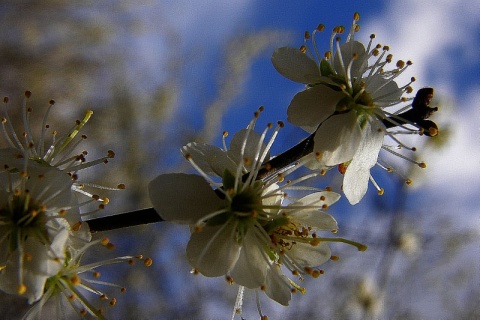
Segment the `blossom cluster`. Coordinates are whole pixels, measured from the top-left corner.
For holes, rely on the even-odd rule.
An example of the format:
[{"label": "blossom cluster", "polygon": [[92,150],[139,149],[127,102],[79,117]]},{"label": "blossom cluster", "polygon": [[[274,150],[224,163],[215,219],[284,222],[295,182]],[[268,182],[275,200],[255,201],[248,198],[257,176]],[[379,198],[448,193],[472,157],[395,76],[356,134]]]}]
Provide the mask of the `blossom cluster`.
[{"label": "blossom cluster", "polygon": [[[4,98],[4,116],[2,120],[3,137],[8,147],[0,149],[1,168],[0,173],[0,289],[7,293],[19,295],[27,298],[29,303],[34,305],[24,318],[38,318],[46,301],[54,299],[67,301],[80,315],[90,314],[103,319],[102,310],[86,298],[85,293],[92,292],[111,305],[115,304],[115,298],[110,298],[102,291],[96,287],[100,273],[95,269],[99,266],[125,261],[129,262],[143,257],[124,256],[83,265],[81,260],[87,249],[96,246],[103,246],[111,250],[114,246],[107,239],[93,240],[87,223],[83,222],[82,216],[103,209],[110,199],[92,193],[87,190],[92,185],[80,179],[78,172],[83,169],[106,162],[115,155],[110,150],[105,157],[88,162],[86,158],[87,152],[74,153],[76,146],[87,136],[78,134],[93,112],[87,111],[83,120],[76,122],[66,135],[57,137],[57,132],[50,129],[47,119],[49,113],[54,104],[52,100],[43,120],[42,132],[37,142],[34,137],[30,119],[32,108],[26,105],[31,93],[27,90],[22,108],[23,127],[21,132],[15,130],[7,110],[8,98]],[[117,190],[125,187],[121,184],[114,188],[97,187],[95,188]],[[94,209],[84,213],[84,210],[94,203]],[[62,310],[57,310],[59,318],[66,313]]]},{"label": "blossom cluster", "polygon": [[[287,307],[293,294],[307,292],[301,283],[307,278],[317,278],[324,274],[330,260],[337,260],[330,247],[331,242],[347,244],[365,252],[367,245],[335,235],[340,231],[336,219],[326,211],[344,195],[353,206],[364,198],[370,182],[381,195],[384,191],[369,172],[374,166],[400,174],[381,157],[384,151],[425,169],[425,162],[415,160],[411,154],[415,149],[400,141],[400,135],[436,136],[439,132],[437,125],[428,118],[438,110],[430,105],[433,95],[433,88],[422,88],[412,97],[414,76],[404,85],[396,82],[413,62],[398,60],[394,63],[388,47],[375,43],[375,35],[365,44],[355,39],[359,17],[357,13],[344,40],[345,26],[335,26],[323,55],[317,38],[326,27],[319,25],[312,33],[306,32],[303,46],[299,48],[282,47],[275,50],[271,58],[274,68],[286,78],[304,85],[289,103],[287,114],[287,122],[304,130],[310,135],[297,145],[275,156],[271,155],[272,147],[285,124],[281,121],[270,123],[260,132],[255,131],[263,106],[258,109],[246,127],[235,134],[227,145],[228,132],[223,132],[223,147],[194,142],[182,146],[181,153],[198,173],[169,173],[159,175],[148,184],[154,218],[189,226],[192,234],[185,250],[193,274],[201,274],[207,277],[225,277],[228,283],[238,285],[239,289],[232,318],[241,313],[244,289],[254,290],[261,319],[268,318],[261,312],[259,292]],[[115,305],[117,299],[108,297],[97,285],[117,286],[99,280],[98,267],[110,264],[143,260],[146,267],[152,264],[151,259],[139,256],[125,256],[84,264],[83,255],[94,246],[114,247],[107,238],[93,240],[87,220],[108,204],[109,199],[100,193],[124,189],[124,185],[105,187],[81,180],[80,171],[109,161],[116,154],[109,150],[104,157],[88,161],[86,151],[78,152],[78,147],[87,137],[80,132],[93,114],[90,110],[64,135],[60,135],[48,125],[48,116],[55,103],[51,101],[42,122],[31,122],[32,110],[27,103],[31,93],[27,90],[21,112],[23,126],[20,131],[15,129],[8,112],[8,98],[4,97],[3,138],[7,146],[0,149],[0,290],[27,298],[32,307],[24,318],[38,318],[46,302],[54,299],[68,303],[82,316],[104,318],[103,307],[89,300],[85,293],[94,293],[106,305]],[[344,176],[341,190],[315,187],[313,183],[334,167]],[[41,134],[35,139],[33,124],[41,124]],[[61,309],[58,317],[65,317],[65,311]]]},{"label": "blossom cluster", "polygon": [[[237,283],[240,287],[232,318],[241,312],[244,288],[263,291],[270,298],[283,305],[288,305],[293,293],[306,291],[298,282],[309,276],[316,278],[325,272],[319,267],[329,260],[336,260],[329,247],[329,242],[341,242],[355,246],[361,251],[367,250],[365,245],[339,237],[327,237],[321,234],[327,232],[337,233],[338,225],[333,216],[324,211],[342,196],[330,189],[321,189],[304,185],[304,180],[317,178],[335,166],[344,175],[342,191],[352,205],[360,202],[366,193],[370,181],[381,195],[384,191],[370,174],[371,168],[376,165],[391,173],[396,171],[378,156],[381,149],[424,168],[426,164],[400,152],[416,150],[399,141],[398,136],[404,134],[434,136],[438,134],[438,128],[434,122],[426,119],[438,110],[429,106],[433,93],[431,88],[422,88],[414,98],[407,96],[413,92],[411,85],[414,80],[400,86],[395,80],[413,63],[398,60],[393,67],[388,68],[393,59],[388,46],[374,44],[375,35],[371,35],[367,46],[355,39],[359,17],[356,13],[351,27],[343,44],[340,35],[346,31],[343,26],[334,27],[329,48],[321,57],[317,37],[325,28],[321,24],[311,33],[305,33],[305,43],[299,49],[286,47],[279,48],[273,53],[272,62],[276,70],[288,79],[306,85],[291,101],[287,111],[288,121],[311,134],[302,144],[274,157],[269,156],[271,147],[284,124],[280,121],[275,128],[271,123],[261,134],[254,131],[262,106],[247,127],[234,135],[228,148],[226,142],[227,132],[223,136],[223,148],[194,142],[189,143],[180,150],[199,174],[170,173],[161,175],[150,182],[149,193],[154,208],[164,220],[190,226],[191,236],[186,249],[187,259],[193,268],[192,273],[212,277],[224,276],[230,284]],[[301,167],[311,169],[306,173],[298,174]],[[287,179],[289,175],[295,176],[292,181]],[[302,191],[304,196],[294,197]],[[266,319],[259,308],[261,318]]]}]

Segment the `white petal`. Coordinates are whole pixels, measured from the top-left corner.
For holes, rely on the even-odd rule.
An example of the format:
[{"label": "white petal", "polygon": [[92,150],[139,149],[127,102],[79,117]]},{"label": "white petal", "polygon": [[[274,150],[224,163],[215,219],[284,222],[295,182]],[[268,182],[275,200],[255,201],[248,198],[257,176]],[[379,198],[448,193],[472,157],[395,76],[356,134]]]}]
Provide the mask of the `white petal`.
[{"label": "white petal", "polygon": [[308,132],[314,132],[320,123],[324,121],[335,112],[336,104],[345,96],[342,92],[334,90],[323,85],[319,85],[309,88],[296,94],[289,105],[287,112],[289,122],[297,126],[301,127]]},{"label": "white petal", "polygon": [[338,230],[338,226],[336,220],[330,215],[322,211],[316,210],[310,209],[312,210],[308,210],[294,211],[289,215],[294,223],[296,223],[299,225],[311,227],[312,229],[319,230],[325,230],[329,231]]},{"label": "white petal", "polygon": [[241,252],[239,257],[233,269],[230,273],[235,283],[252,289],[260,287],[265,282],[265,278],[268,266],[268,261],[261,240],[257,239],[253,229],[248,231],[243,240]]},{"label": "white petal", "polygon": [[328,261],[331,257],[331,251],[326,242],[322,242],[316,246],[313,246],[307,243],[302,243],[298,242],[290,248],[285,248],[286,254],[302,269],[305,267],[315,267],[320,265]]},{"label": "white petal", "polygon": [[[262,198],[263,196],[262,204],[265,206],[276,206],[280,207],[284,199],[284,194],[283,192],[279,190],[279,186],[276,184],[271,184],[271,185],[263,189]],[[269,209],[264,209],[265,211],[273,214],[277,214],[279,209],[273,208]]]},{"label": "white petal", "polygon": [[334,166],[351,160],[353,157],[357,149],[361,139],[361,132],[357,120],[356,111],[349,111],[349,112],[332,116],[323,123],[316,132],[314,140],[314,153],[318,152],[322,155],[320,160],[328,166]]},{"label": "white petal", "polygon": [[276,264],[272,264],[269,269],[267,273],[265,287],[265,292],[268,297],[287,307],[291,298],[291,288],[289,280],[282,272],[280,266]]},{"label": "white petal", "polygon": [[[251,159],[251,165],[245,167],[245,171],[251,171],[251,167],[258,159],[266,148],[266,145],[262,142],[260,149],[258,149],[261,138],[260,134],[252,130],[248,129],[242,129],[234,135],[230,143],[228,152],[227,153],[228,157],[232,159],[235,164],[243,164],[245,158]],[[268,152],[265,159],[268,160],[270,156]],[[245,147],[243,151],[243,158],[242,155],[242,148],[245,143]],[[237,171],[231,171],[231,173],[235,173]]]},{"label": "white petal", "polygon": [[218,197],[203,177],[197,175],[176,173],[164,174],[159,176],[149,183],[149,196],[154,208],[163,219],[169,221],[182,224],[193,224],[207,214],[219,210],[224,205],[224,201]]},{"label": "white petal", "polygon": [[181,149],[183,155],[190,154],[192,157],[192,159],[199,168],[205,173],[210,175],[214,174],[220,177],[222,177],[226,169],[231,172],[235,172],[236,168],[236,164],[228,157],[226,152],[218,147],[205,144],[194,143],[190,143],[185,146]]},{"label": "white petal", "polygon": [[356,153],[353,158],[346,171],[343,182],[343,190],[347,198],[352,205],[358,203],[363,197],[367,191],[370,174],[370,170],[376,163],[380,149],[382,145],[385,133],[385,127],[380,121],[375,118],[370,118],[362,132],[364,136],[361,141]]},{"label": "white petal", "polygon": [[395,103],[399,103],[403,92],[398,86],[396,82],[385,78],[380,74],[378,74],[368,78],[366,85],[366,91],[370,93],[372,98],[377,106],[381,107],[384,106],[388,106]]},{"label": "white petal", "polygon": [[[345,43],[340,46],[341,50],[342,59],[345,69],[352,60],[355,53],[357,57],[353,62],[350,73],[351,78],[360,78],[366,69],[367,67],[367,61],[368,60],[364,59],[365,55],[365,49],[364,45],[360,42],[356,41],[350,41]],[[340,57],[337,51],[335,54],[333,66],[337,73],[341,75],[345,76],[345,71],[342,67],[340,61]]]},{"label": "white petal", "polygon": [[285,77],[295,82],[307,84],[317,82],[320,76],[320,72],[317,63],[311,59],[305,54],[298,49],[287,47],[283,47],[275,50],[272,56],[271,60],[276,70]]},{"label": "white petal", "polygon": [[325,204],[329,206],[333,204],[339,200],[340,198],[340,194],[330,191],[321,191],[319,192],[312,193],[295,201],[295,202],[291,204],[297,206],[302,206],[321,205]]},{"label": "white petal", "polygon": [[212,227],[206,227],[200,232],[195,232],[192,234],[186,250],[188,259],[191,265],[204,275],[208,277],[216,277],[226,275],[233,267],[237,261],[240,255],[241,246],[236,239],[236,223],[230,222],[223,225]]},{"label": "white petal", "polygon": [[[66,173],[55,168],[42,166],[33,161],[29,161],[27,170],[29,177],[27,184],[27,188],[31,194],[33,198],[50,208],[65,208],[69,207],[76,202],[71,191],[73,182],[70,176]],[[77,213],[74,218],[76,222],[80,220],[80,216],[78,214],[78,211],[72,211],[73,214]]]}]

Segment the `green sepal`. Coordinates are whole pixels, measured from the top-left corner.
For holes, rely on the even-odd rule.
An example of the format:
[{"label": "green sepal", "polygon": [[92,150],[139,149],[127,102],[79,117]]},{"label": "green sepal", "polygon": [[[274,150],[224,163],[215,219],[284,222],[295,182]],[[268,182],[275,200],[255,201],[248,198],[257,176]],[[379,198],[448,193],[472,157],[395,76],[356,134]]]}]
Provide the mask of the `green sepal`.
[{"label": "green sepal", "polygon": [[223,185],[223,189],[226,190],[233,189],[235,186],[235,177],[231,172],[226,169],[225,168],[222,179]]},{"label": "green sepal", "polygon": [[328,61],[324,59],[323,58],[320,62],[320,72],[322,76],[327,76],[334,75],[335,73],[334,69]]}]

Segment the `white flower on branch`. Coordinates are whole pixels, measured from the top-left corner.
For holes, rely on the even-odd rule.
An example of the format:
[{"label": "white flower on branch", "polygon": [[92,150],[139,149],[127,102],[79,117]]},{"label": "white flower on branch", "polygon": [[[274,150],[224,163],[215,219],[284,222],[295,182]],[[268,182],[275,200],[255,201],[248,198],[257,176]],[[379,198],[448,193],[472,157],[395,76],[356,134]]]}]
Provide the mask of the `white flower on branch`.
[{"label": "white flower on branch", "polygon": [[[319,25],[312,35],[307,32],[304,39],[313,41],[311,49],[306,42],[300,49],[285,47],[277,49],[272,56],[272,62],[278,72],[290,80],[306,84],[306,89],[295,95],[288,108],[288,119],[291,123],[300,127],[311,133],[315,132],[314,143],[315,160],[309,166],[316,168],[325,168],[341,165],[345,174],[343,186],[343,191],[352,205],[358,203],[366,193],[370,179],[381,195],[383,191],[370,176],[370,170],[377,162],[379,151],[383,149],[415,163],[421,167],[425,167],[424,162],[417,162],[396,152],[396,148],[408,148],[394,136],[398,134],[426,134],[432,136],[437,135],[438,129],[434,123],[426,120],[436,109],[428,107],[428,101],[424,112],[404,117],[400,113],[413,105],[401,105],[413,98],[402,97],[403,93],[412,93],[410,85],[415,79],[401,87],[396,82],[396,78],[405,71],[412,62],[400,60],[389,70],[384,69],[392,62],[392,55],[387,53],[390,47],[373,44],[374,34],[366,46],[353,38],[358,29],[359,14],[355,14],[353,22],[345,43],[341,44],[338,35],[346,31],[343,26],[335,26],[330,41],[330,49],[321,57],[316,41],[316,34],[324,30],[324,25]],[[394,147],[382,144],[386,135],[399,145]],[[395,132],[387,129],[398,125],[404,130]]]},{"label": "white flower on branch", "polygon": [[[284,178],[299,167],[298,163],[258,180],[258,173],[269,157],[270,147],[283,124],[279,123],[269,140],[265,140],[270,124],[261,135],[253,131],[258,116],[258,112],[247,128],[234,135],[228,149],[225,142],[223,149],[203,144],[190,143],[181,150],[201,175],[175,173],[159,175],[149,184],[149,194],[154,207],[164,220],[191,225],[192,235],[187,246],[187,257],[195,272],[211,277],[226,276],[228,281],[252,289],[261,289],[272,299],[287,306],[292,292],[305,290],[283,274],[283,266],[301,279],[307,274],[317,278],[322,272],[316,268],[332,257],[327,242],[338,241],[353,244],[363,251],[365,246],[339,238],[324,238],[317,236],[316,231],[337,231],[336,221],[329,215],[321,211],[338,200],[339,195],[334,192],[299,186],[301,182],[320,173],[312,173],[285,183]],[[289,197],[285,191],[290,189],[308,191],[312,193],[287,205],[283,204]],[[217,181],[209,175],[219,176],[222,181]]]}]

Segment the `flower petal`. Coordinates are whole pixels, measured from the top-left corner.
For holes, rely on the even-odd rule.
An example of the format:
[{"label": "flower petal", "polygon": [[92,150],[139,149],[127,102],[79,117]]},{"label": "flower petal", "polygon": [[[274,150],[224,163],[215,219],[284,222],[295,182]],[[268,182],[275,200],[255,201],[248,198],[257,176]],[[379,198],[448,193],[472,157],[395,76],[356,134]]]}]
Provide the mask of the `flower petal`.
[{"label": "flower petal", "polygon": [[308,132],[313,133],[319,125],[335,112],[336,105],[345,95],[341,92],[332,89],[323,85],[319,85],[307,89],[296,94],[289,105],[287,112],[289,122],[297,126],[301,127]]},{"label": "flower petal", "polygon": [[256,238],[255,231],[252,227],[244,237],[241,250],[240,255],[233,269],[230,273],[236,283],[251,289],[258,288],[264,283],[268,265],[268,257],[266,257],[266,253],[263,248],[261,240]]},{"label": "flower petal", "polygon": [[363,136],[357,151],[354,156],[346,171],[343,182],[343,190],[347,198],[352,205],[358,203],[366,193],[370,176],[370,170],[376,163],[381,146],[382,146],[385,133],[385,126],[375,118],[372,117],[366,124],[365,128],[361,131]]},{"label": "flower petal", "polygon": [[307,210],[295,211],[289,215],[294,223],[301,225],[310,227],[315,230],[327,230],[329,231],[338,230],[338,226],[336,220],[330,215],[324,212],[318,210],[314,210],[310,209],[311,210]]},{"label": "flower petal", "polygon": [[[228,157],[232,159],[233,163],[240,164],[244,164],[244,159],[248,159],[252,160],[249,165],[245,167],[245,172],[250,172],[252,169],[252,165],[258,161],[258,159],[266,148],[266,145],[261,141],[261,136],[256,132],[250,129],[242,129],[234,135],[230,143],[229,148],[227,152]],[[268,152],[264,160],[268,160],[270,158],[270,154]],[[243,157],[242,154],[242,147],[245,145],[243,152]],[[235,173],[236,171],[236,164],[235,166],[235,170],[230,172]],[[259,145],[261,143],[261,148],[259,151]]]},{"label": "flower petal", "polygon": [[314,246],[308,243],[297,242],[289,248],[285,248],[286,255],[294,261],[296,265],[302,269],[305,267],[315,267],[320,265],[328,261],[331,257],[331,250],[326,242],[322,242],[318,245]]},{"label": "flower petal", "polygon": [[210,277],[216,277],[226,275],[233,267],[237,261],[240,255],[241,246],[237,241],[235,236],[237,223],[230,221],[223,225],[212,227],[206,227],[200,232],[195,232],[192,234],[186,250],[188,260],[192,266],[205,276]]},{"label": "flower petal", "polygon": [[271,59],[273,65],[278,72],[285,77],[295,82],[307,84],[317,82],[320,76],[320,72],[317,63],[299,50],[291,47],[282,47],[275,50]]},{"label": "flower petal", "polygon": [[199,168],[205,173],[210,175],[214,174],[220,177],[222,177],[226,169],[231,172],[235,172],[236,168],[236,164],[228,157],[225,151],[215,146],[204,144],[196,143],[192,142],[194,143],[189,143],[181,149],[183,155],[190,154],[192,157],[192,159]]},{"label": "flower petal", "polygon": [[[339,75],[345,76],[345,69],[352,61],[352,66],[350,72],[350,77],[360,79],[367,67],[368,66],[366,56],[365,57],[366,51],[364,46],[361,42],[355,41],[350,41],[340,45],[343,67],[340,60],[340,56],[338,51],[336,52],[333,63],[333,66]],[[355,54],[356,58],[354,60],[353,58]]]},{"label": "flower petal", "polygon": [[271,264],[268,270],[266,278],[265,287],[265,292],[268,297],[285,306],[288,306],[289,302],[291,299],[291,291],[290,280],[283,274],[279,265],[275,264]]},{"label": "flower petal", "polygon": [[291,204],[297,206],[302,206],[323,205],[325,204],[329,206],[333,204],[339,200],[340,198],[340,194],[330,191],[322,191],[318,192],[312,193],[299,199],[295,201],[295,202]]},{"label": "flower petal", "polygon": [[[391,79],[387,79],[380,74],[378,74],[368,78],[365,89],[371,94],[371,98],[375,101],[375,105],[379,107],[384,107],[389,106],[393,104],[397,104],[400,100],[403,93],[403,90],[400,89],[395,81],[391,81]],[[375,91],[372,90],[375,89]]]},{"label": "flower petal", "polygon": [[350,111],[346,113],[335,115],[326,120],[318,129],[314,138],[314,152],[319,153],[321,162],[328,166],[334,166],[351,160],[353,157],[359,145],[361,138],[360,128],[357,122],[357,116],[355,111]]},{"label": "flower petal", "polygon": [[223,201],[215,193],[203,177],[191,174],[173,173],[171,174],[163,174],[151,181],[148,187],[150,199],[154,208],[163,219],[169,221],[182,224],[193,224],[207,214],[216,211],[223,206]]}]

